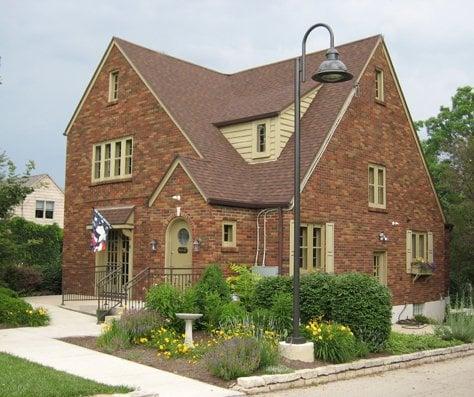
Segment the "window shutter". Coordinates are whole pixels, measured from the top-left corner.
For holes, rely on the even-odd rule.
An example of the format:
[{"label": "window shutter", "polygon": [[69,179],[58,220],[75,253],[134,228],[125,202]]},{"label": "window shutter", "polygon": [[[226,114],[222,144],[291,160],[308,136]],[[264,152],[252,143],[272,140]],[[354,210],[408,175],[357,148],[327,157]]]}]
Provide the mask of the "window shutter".
[{"label": "window shutter", "polygon": [[290,276],[293,275],[294,263],[294,222],[292,219],[290,222],[290,234],[289,232],[290,238],[290,243],[289,262],[289,272]]},{"label": "window shutter", "polygon": [[429,263],[433,263],[434,262],[433,255],[433,234],[432,232],[428,232],[427,235],[427,242],[428,246],[427,255],[428,253],[427,259]]},{"label": "window shutter", "polygon": [[325,228],[325,265],[327,273],[334,273],[334,223],[326,223]]},{"label": "window shutter", "polygon": [[412,231],[407,229],[406,234],[406,269],[407,273],[411,273],[412,250]]}]

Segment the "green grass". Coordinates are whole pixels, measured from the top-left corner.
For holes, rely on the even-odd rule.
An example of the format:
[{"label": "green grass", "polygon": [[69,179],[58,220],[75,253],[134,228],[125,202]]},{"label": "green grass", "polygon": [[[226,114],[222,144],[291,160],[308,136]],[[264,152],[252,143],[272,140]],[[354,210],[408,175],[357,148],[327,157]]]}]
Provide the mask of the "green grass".
[{"label": "green grass", "polygon": [[422,335],[404,334],[395,332],[391,332],[385,351],[394,355],[410,353],[420,351],[454,346],[464,343],[458,340],[444,340],[434,335]]},{"label": "green grass", "polygon": [[[88,396],[98,394],[127,393],[133,389],[122,386],[110,386],[101,384],[59,371],[4,353],[0,353],[0,397],[65,397]],[[96,370],[100,371],[100,367]]]}]

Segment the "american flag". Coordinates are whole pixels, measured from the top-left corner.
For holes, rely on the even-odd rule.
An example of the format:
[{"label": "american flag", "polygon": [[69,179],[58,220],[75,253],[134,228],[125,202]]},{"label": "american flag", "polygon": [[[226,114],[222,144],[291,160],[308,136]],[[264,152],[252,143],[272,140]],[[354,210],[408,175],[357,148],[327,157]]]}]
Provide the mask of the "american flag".
[{"label": "american flag", "polygon": [[92,222],[91,245],[91,251],[96,252],[105,251],[108,233],[112,227],[106,219],[98,210],[94,209],[93,212]]}]

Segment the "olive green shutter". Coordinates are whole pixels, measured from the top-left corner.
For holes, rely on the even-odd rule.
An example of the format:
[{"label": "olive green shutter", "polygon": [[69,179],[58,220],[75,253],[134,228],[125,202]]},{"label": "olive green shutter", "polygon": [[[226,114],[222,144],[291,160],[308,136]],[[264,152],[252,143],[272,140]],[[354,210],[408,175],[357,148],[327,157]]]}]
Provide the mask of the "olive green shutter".
[{"label": "olive green shutter", "polygon": [[290,239],[290,243],[289,262],[289,274],[293,276],[294,262],[294,222],[292,219],[290,222],[290,233],[289,231]]},{"label": "olive green shutter", "polygon": [[432,232],[428,232],[427,235],[427,243],[428,247],[427,254],[427,260],[429,263],[433,263],[434,262],[433,255],[433,234]]},{"label": "olive green shutter", "polygon": [[334,223],[326,223],[325,226],[325,261],[326,273],[334,273]]},{"label": "olive green shutter", "polygon": [[412,231],[407,229],[406,234],[406,269],[407,273],[411,273],[412,252]]}]

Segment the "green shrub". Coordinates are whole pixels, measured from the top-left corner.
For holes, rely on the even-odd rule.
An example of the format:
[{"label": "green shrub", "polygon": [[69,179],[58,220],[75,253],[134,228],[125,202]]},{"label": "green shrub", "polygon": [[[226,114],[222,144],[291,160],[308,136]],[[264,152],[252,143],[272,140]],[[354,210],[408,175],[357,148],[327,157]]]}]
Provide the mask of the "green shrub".
[{"label": "green shrub", "polygon": [[119,322],[114,320],[112,323],[103,325],[103,331],[97,340],[97,346],[101,347],[107,351],[114,351],[122,349],[128,349],[132,344],[128,332],[121,326],[120,326]]},{"label": "green shrub", "polygon": [[324,318],[330,321],[331,302],[331,298],[333,291],[332,286],[332,282],[335,276],[325,273],[313,273],[302,276],[301,280],[300,297],[301,319],[303,323],[306,323],[312,319],[317,318]]},{"label": "green shrub", "polygon": [[204,297],[202,305],[201,311],[203,315],[202,322],[207,329],[213,329],[219,326],[220,319],[222,315],[222,311],[225,304],[220,295],[216,292],[208,292]]},{"label": "green shrub", "polygon": [[335,277],[331,283],[332,289],[330,318],[336,322],[349,326],[356,337],[367,345],[371,352],[379,351],[383,349],[391,331],[391,303],[389,290],[378,282],[374,277],[365,274],[357,273],[345,273]]},{"label": "green shrub", "polygon": [[49,317],[46,310],[42,308],[34,309],[30,304],[19,298],[2,294],[0,297],[0,324],[7,326],[17,327],[18,326],[43,326],[49,324]]},{"label": "green shrub", "polygon": [[155,311],[165,318],[171,325],[177,327],[181,324],[180,320],[176,318],[175,314],[180,312],[183,305],[183,294],[179,289],[168,283],[163,283],[152,286],[148,291],[146,297],[146,307],[151,310]]},{"label": "green shrub", "polygon": [[219,325],[227,324],[235,319],[240,320],[246,316],[247,312],[241,304],[237,302],[230,302],[225,304],[221,307],[219,321]]},{"label": "green shrub", "polygon": [[293,307],[293,295],[289,293],[279,292],[274,296],[270,312],[273,320],[275,328],[282,334],[285,335],[292,329],[293,319],[292,321],[293,315],[292,311]]},{"label": "green shrub", "polygon": [[275,340],[265,339],[267,338],[262,338],[259,340],[260,350],[260,363],[259,368],[265,368],[274,366],[279,363],[279,356],[278,345]]},{"label": "green shrub", "polygon": [[9,297],[18,298],[18,293],[8,288],[0,286],[0,295],[5,295]]},{"label": "green shrub", "polygon": [[255,293],[256,286],[261,277],[251,271],[248,266],[244,265],[232,264],[230,268],[233,274],[225,280],[229,286],[231,291],[239,296],[241,304],[244,306],[247,311],[251,311],[254,305]]},{"label": "green shrub", "polygon": [[446,341],[434,335],[422,335],[404,334],[395,332],[391,332],[390,336],[385,347],[387,352],[394,355],[411,353],[425,350],[449,347],[463,343],[461,341],[455,340]]},{"label": "green shrub", "polygon": [[334,363],[341,363],[351,361],[358,357],[362,357],[368,353],[367,349],[364,344],[358,342],[350,328],[337,323],[313,320],[308,323],[303,330],[303,334],[314,343],[314,351],[315,357],[323,361]]},{"label": "green shrub", "polygon": [[280,292],[285,293],[292,293],[292,278],[288,276],[277,276],[273,277],[265,277],[259,280],[257,283],[255,291],[255,306],[261,308],[266,308],[270,307],[273,301],[274,295]]},{"label": "green shrub", "polygon": [[42,276],[41,271],[36,268],[30,266],[22,265],[11,265],[6,268],[4,274],[4,279],[5,281],[11,289],[17,292],[21,295],[26,295],[35,291],[38,290],[43,280]]},{"label": "green shrub", "polygon": [[179,310],[183,313],[195,313],[199,312],[199,310],[197,302],[197,295],[196,290],[193,286],[192,288],[187,288],[182,294],[182,301],[181,306]]},{"label": "green shrub", "polygon": [[221,268],[216,264],[212,264],[207,267],[195,287],[197,305],[202,311],[205,306],[205,301],[210,293],[218,296],[224,303],[230,301],[230,290],[224,278]]},{"label": "green shrub", "polygon": [[43,292],[54,294],[60,294],[62,290],[62,269],[61,264],[59,261],[58,263],[50,264],[43,266],[39,269],[42,275],[42,282],[38,288]]},{"label": "green shrub", "polygon": [[217,346],[205,355],[204,359],[207,368],[213,375],[225,380],[229,380],[244,376],[249,376],[259,368],[261,352],[259,342],[255,339],[251,337],[237,337],[225,341]]},{"label": "green shrub", "polygon": [[474,342],[474,307],[470,299],[460,299],[455,304],[454,308],[448,310],[445,323],[435,327],[435,334],[445,340],[460,340],[467,343]]}]

